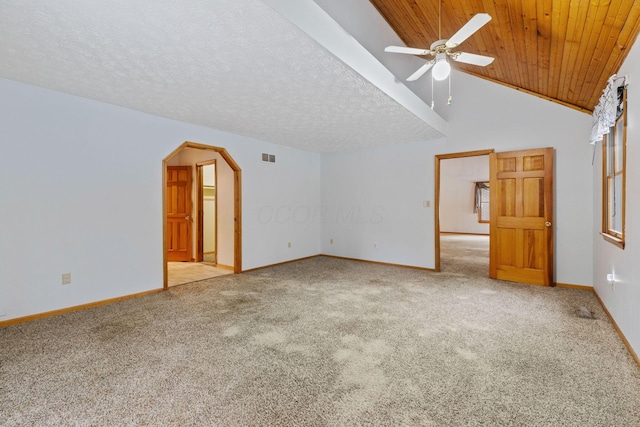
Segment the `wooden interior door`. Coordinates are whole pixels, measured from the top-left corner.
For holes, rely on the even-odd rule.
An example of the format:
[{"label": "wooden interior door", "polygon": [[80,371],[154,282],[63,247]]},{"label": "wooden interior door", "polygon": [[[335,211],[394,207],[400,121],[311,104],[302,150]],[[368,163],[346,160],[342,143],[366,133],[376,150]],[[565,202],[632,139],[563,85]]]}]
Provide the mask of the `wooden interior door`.
[{"label": "wooden interior door", "polygon": [[192,187],[191,166],[167,166],[167,187],[166,192],[167,214],[167,257],[168,261],[191,261],[192,253],[192,220],[191,216],[192,210],[192,202],[191,191]]},{"label": "wooden interior door", "polygon": [[554,270],[553,235],[553,148],[538,149],[496,153],[490,154],[490,207],[491,211],[490,232],[490,278],[548,286],[554,285],[553,274]]}]

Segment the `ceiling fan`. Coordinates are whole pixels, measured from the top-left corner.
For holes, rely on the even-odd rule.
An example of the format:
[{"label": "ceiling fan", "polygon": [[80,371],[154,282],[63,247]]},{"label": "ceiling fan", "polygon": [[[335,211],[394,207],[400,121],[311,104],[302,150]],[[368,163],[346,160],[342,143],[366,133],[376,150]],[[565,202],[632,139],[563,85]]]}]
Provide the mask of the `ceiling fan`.
[{"label": "ceiling fan", "polygon": [[410,76],[406,80],[413,81],[418,79],[433,67],[432,74],[433,79],[438,80],[445,80],[449,75],[451,68],[447,58],[451,58],[455,61],[480,66],[486,66],[492,63],[495,58],[486,56],[462,52],[453,52],[452,50],[458,46],[492,19],[490,15],[485,13],[479,13],[475,15],[449,39],[442,39],[435,42],[428,49],[394,46],[389,46],[385,48],[385,52],[397,53],[424,56],[433,56],[434,58],[426,63]]}]

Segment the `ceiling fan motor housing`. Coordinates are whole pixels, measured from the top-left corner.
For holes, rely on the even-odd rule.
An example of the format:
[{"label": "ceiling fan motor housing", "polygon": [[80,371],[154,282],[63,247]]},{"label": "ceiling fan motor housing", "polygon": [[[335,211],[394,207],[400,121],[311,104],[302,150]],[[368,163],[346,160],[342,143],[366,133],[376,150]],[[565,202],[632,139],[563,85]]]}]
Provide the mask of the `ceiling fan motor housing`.
[{"label": "ceiling fan motor housing", "polygon": [[435,42],[431,44],[430,49],[432,53],[435,57],[438,53],[445,53],[445,52],[450,49],[446,47],[446,43],[447,41],[446,39],[442,39]]}]

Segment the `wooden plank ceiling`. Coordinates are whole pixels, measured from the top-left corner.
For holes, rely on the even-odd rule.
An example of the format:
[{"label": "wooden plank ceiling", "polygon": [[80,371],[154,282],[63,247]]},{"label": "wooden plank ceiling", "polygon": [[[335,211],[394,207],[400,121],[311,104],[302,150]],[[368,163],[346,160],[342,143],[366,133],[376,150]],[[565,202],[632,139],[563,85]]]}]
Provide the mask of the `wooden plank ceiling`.
[{"label": "wooden plank ceiling", "polygon": [[589,112],[595,107],[610,75],[617,72],[636,38],[640,24],[640,0],[441,0],[441,37],[439,37],[439,0],[370,0],[408,47],[427,48],[436,40],[449,38],[476,13],[488,13],[493,19],[455,50],[495,57],[495,61],[486,68],[459,63],[451,64],[456,68],[468,73],[537,95],[576,109]]}]

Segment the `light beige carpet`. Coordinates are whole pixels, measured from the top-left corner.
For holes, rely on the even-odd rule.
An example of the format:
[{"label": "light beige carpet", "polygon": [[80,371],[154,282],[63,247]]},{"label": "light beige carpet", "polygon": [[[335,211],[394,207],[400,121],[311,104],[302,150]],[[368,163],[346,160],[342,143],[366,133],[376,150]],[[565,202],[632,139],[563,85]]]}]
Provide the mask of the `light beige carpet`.
[{"label": "light beige carpet", "polygon": [[[0,423],[4,426],[496,426],[640,426],[640,371],[590,291],[513,284],[467,275],[463,271],[436,273],[320,257],[240,275],[224,276],[137,299],[0,329]],[[576,314],[582,305],[595,313],[595,320],[581,318]]]},{"label": "light beige carpet", "polygon": [[483,235],[457,234],[443,233],[440,236],[441,264],[441,271],[453,273],[459,272],[467,276],[485,277],[489,277],[489,236]]}]

